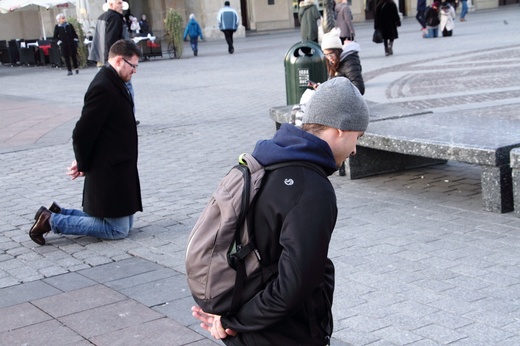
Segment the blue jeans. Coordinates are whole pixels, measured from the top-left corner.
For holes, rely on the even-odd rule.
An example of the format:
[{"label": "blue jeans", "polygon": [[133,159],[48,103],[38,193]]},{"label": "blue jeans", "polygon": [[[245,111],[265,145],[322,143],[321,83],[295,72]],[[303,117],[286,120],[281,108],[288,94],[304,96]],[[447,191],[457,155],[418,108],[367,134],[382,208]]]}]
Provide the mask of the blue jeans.
[{"label": "blue jeans", "polygon": [[467,14],[468,10],[467,0],[462,0],[462,8],[460,16],[461,19],[464,19],[466,14]]},{"label": "blue jeans", "polygon": [[190,43],[191,47],[194,52],[198,50],[198,36],[192,37],[190,35]]},{"label": "blue jeans", "polygon": [[112,240],[125,238],[128,234],[133,225],[134,215],[117,218],[105,218],[93,217],[80,210],[72,209],[62,209],[60,214],[52,214],[50,220],[51,229],[54,233],[70,235],[82,235],[96,237],[102,239],[108,239]]},{"label": "blue jeans", "polygon": [[427,28],[428,32],[422,37],[427,38],[431,38],[438,37],[438,27],[429,27]]}]

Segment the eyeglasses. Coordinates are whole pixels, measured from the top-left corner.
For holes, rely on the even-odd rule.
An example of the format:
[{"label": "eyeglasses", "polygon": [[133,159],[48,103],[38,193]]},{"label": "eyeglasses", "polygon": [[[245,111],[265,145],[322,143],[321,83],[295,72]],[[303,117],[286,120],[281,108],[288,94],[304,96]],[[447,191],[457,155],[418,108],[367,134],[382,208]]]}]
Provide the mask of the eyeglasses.
[{"label": "eyeglasses", "polygon": [[128,61],[124,58],[122,58],[123,60],[135,70],[138,68],[138,64],[133,64]]}]

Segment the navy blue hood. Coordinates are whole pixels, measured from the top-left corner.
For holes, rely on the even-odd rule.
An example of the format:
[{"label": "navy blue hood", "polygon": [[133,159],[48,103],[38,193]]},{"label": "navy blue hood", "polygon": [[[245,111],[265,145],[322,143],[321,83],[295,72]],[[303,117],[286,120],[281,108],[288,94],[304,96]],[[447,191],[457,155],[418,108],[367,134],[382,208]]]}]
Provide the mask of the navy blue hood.
[{"label": "navy blue hood", "polygon": [[337,169],[333,154],[327,142],[290,124],[283,124],[272,139],[258,141],[252,155],[264,166],[270,165],[283,162],[296,161],[305,161],[313,163],[323,168],[327,175],[333,174]]}]

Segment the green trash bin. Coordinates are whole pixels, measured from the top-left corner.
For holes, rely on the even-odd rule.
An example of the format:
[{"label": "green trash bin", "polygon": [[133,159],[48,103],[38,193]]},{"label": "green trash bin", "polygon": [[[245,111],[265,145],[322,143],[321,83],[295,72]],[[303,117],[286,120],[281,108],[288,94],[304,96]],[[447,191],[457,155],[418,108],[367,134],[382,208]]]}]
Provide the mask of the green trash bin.
[{"label": "green trash bin", "polygon": [[308,87],[309,80],[317,83],[321,83],[327,80],[326,58],[318,44],[312,41],[303,41],[292,46],[286,54],[284,62],[286,82],[286,97],[287,105],[293,105],[299,103],[302,95]]}]

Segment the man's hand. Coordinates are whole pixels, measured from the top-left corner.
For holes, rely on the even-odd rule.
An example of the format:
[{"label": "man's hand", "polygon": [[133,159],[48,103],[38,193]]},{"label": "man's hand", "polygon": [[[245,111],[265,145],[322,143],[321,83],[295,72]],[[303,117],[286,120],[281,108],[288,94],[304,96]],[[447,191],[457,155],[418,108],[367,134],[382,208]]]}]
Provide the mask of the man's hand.
[{"label": "man's hand", "polygon": [[78,177],[83,177],[84,175],[84,173],[83,172],[79,172],[77,166],[77,162],[75,159],[68,168],[67,175],[71,176],[71,180],[73,180],[77,178]]},{"label": "man's hand", "polygon": [[201,327],[211,333],[214,338],[218,340],[226,338],[228,336],[234,336],[238,333],[230,329],[224,329],[221,323],[221,316],[207,313],[197,306],[194,306],[191,308],[193,316],[201,321]]}]

